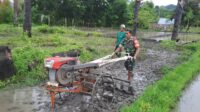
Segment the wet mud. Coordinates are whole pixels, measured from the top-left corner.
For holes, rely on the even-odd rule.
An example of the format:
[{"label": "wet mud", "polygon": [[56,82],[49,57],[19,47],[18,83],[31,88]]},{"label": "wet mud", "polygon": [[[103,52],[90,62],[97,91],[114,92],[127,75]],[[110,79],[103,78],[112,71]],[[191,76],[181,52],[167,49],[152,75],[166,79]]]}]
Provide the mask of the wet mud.
[{"label": "wet mud", "polygon": [[[121,90],[115,89],[115,96],[112,104],[111,104],[109,109],[101,109],[100,112],[117,112],[123,105],[127,105],[135,101],[143,92],[147,86],[152,84],[156,82],[157,80],[161,79],[163,75],[159,70],[164,66],[168,66],[172,67],[176,65],[176,58],[179,53],[168,51],[161,49],[156,49],[159,47],[159,43],[151,43],[145,42],[141,52],[142,58],[136,62],[136,65],[134,69],[134,76],[131,85],[134,90],[134,94],[129,94]],[[1,91],[0,94],[0,111],[3,112],[51,112],[50,98],[48,92],[42,87],[33,87],[31,88],[20,89]],[[85,109],[83,107],[85,101],[90,103],[91,97],[81,94],[64,94],[63,100],[59,99],[59,96],[57,96],[56,107],[56,112],[81,112]],[[101,68],[102,74],[109,74],[115,77],[126,80],[127,78],[127,72],[124,66],[124,60],[119,62],[110,64],[105,66]]]},{"label": "wet mud", "polygon": [[41,107],[44,107],[49,102],[49,98],[44,91],[45,90],[39,87],[29,87],[31,88],[17,89],[1,91],[0,94],[0,111],[3,112],[44,112],[45,110],[45,109]]}]

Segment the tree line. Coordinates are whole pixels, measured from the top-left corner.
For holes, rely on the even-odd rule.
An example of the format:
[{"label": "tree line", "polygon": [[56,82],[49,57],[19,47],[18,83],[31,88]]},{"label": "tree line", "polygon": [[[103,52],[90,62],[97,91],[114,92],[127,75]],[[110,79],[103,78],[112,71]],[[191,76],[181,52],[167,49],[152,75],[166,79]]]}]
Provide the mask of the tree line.
[{"label": "tree line", "polygon": [[[31,35],[31,32],[28,31],[31,30],[31,23],[38,24],[58,25],[73,26],[101,27],[99,26],[107,27],[113,27],[117,26],[122,23],[130,26],[134,26],[132,31],[136,32],[138,27],[144,29],[148,29],[151,24],[157,22],[160,17],[174,18],[175,20],[174,28],[173,32],[177,33],[180,28],[180,22],[182,28],[187,27],[188,31],[191,26],[200,26],[200,19],[199,0],[177,0],[177,6],[175,10],[167,10],[162,6],[155,6],[152,2],[148,1],[142,2],[142,0],[12,0],[14,1],[13,5],[9,0],[0,0],[0,23],[12,23],[16,26],[23,23],[24,31]],[[176,35],[172,36],[176,38]]]},{"label": "tree line", "polygon": [[[122,24],[133,25],[133,21],[135,0],[79,0],[30,0],[31,4],[31,16],[32,23],[37,24],[61,25],[72,26],[74,25],[79,26],[90,26],[88,27],[99,26],[110,27],[119,26],[119,24]],[[15,26],[18,22],[19,24],[23,23],[25,5],[24,4],[26,0],[14,0],[14,4],[12,5],[9,4],[10,0],[2,0],[0,3],[4,7],[0,16],[1,17],[6,18],[4,19],[0,19],[0,23],[10,23],[14,22]],[[139,14],[138,25],[142,28],[147,28],[149,27],[149,23],[157,22],[159,16],[156,14],[156,10],[154,4],[151,2],[143,2],[139,7],[141,11]],[[3,16],[5,15],[10,15],[8,16]],[[13,17],[14,15],[14,19],[13,21]]]}]

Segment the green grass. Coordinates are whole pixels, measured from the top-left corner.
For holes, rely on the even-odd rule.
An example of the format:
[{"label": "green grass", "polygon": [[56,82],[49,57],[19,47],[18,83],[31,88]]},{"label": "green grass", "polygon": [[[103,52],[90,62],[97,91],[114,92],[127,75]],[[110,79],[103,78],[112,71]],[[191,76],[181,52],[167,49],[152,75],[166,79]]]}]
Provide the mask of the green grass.
[{"label": "green grass", "polygon": [[[191,27],[188,32],[200,32],[200,27]],[[185,28],[181,31],[186,31],[187,28]]]},{"label": "green grass", "polygon": [[196,41],[200,41],[200,34],[187,34],[189,35],[185,34],[187,35],[180,35],[179,37],[181,41],[187,42]]},{"label": "green grass", "polygon": [[196,76],[197,76],[200,70],[200,50],[199,52],[200,47],[200,43],[195,43],[184,46],[183,50],[184,49],[186,49],[192,51],[192,52],[186,61],[179,65],[171,71],[170,72],[168,71],[164,73],[166,73],[162,79],[158,81],[154,84],[146,88],[144,92],[134,103],[129,106],[124,106],[121,110],[121,112],[169,112],[173,109],[177,102],[179,97],[181,96],[182,91],[191,80]]},{"label": "green grass", "polygon": [[[67,51],[74,49],[79,49],[81,52],[80,60],[83,62],[86,62],[106,55],[112,53],[113,49],[112,43],[114,43],[114,39],[110,38],[104,38],[100,32],[94,31],[90,31],[88,36],[88,32],[79,30],[72,27],[60,27],[54,26],[50,27],[45,25],[41,26],[32,26],[32,38],[28,38],[24,33],[23,35],[22,27],[14,27],[11,25],[4,24],[0,26],[0,45],[6,45],[12,48],[12,53],[14,62],[17,69],[17,74],[11,78],[4,81],[0,81],[0,89],[10,85],[15,85],[17,86],[22,85],[29,86],[33,86],[45,80],[47,77],[45,69],[43,66],[43,62],[44,58],[51,56],[52,53]],[[27,66],[33,62],[37,62],[37,66],[33,70],[29,71]]]},{"label": "green grass", "polygon": [[160,44],[161,48],[164,49],[172,51],[176,50],[176,42],[174,41],[168,40],[164,40],[166,41],[162,41]]}]

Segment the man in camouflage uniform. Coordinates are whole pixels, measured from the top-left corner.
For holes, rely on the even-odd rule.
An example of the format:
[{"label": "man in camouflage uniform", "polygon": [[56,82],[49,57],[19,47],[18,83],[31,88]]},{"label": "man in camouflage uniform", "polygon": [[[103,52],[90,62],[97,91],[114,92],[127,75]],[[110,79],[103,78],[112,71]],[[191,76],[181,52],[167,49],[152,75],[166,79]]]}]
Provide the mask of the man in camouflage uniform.
[{"label": "man in camouflage uniform", "polygon": [[135,61],[137,56],[138,56],[140,50],[140,46],[138,41],[136,37],[133,37],[131,33],[133,33],[129,30],[127,30],[126,33],[126,37],[121,43],[119,46],[119,48],[115,50],[115,53],[117,53],[121,50],[120,49],[124,48],[124,49],[126,53],[126,54],[130,56],[130,58],[129,58],[125,61],[124,65],[128,72],[128,80],[130,83],[133,77],[133,69],[135,65]]}]

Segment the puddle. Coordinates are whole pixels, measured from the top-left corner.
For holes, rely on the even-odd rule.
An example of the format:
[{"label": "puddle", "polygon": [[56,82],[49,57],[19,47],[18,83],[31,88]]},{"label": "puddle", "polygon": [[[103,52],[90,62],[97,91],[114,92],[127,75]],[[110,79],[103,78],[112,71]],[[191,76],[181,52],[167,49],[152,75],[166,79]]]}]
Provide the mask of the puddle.
[{"label": "puddle", "polygon": [[[0,112],[51,112],[51,108],[50,97],[48,93],[44,88],[40,87],[28,87],[30,88],[17,89],[1,91],[0,94]],[[57,98],[55,112],[80,112],[81,108],[80,110],[82,96],[79,94],[70,94],[66,99],[65,97],[65,101],[61,101],[61,100],[57,94],[56,96],[56,100]]]},{"label": "puddle", "polygon": [[185,91],[180,99],[180,101],[177,108],[175,112],[199,112],[200,110],[200,74],[197,79],[191,83],[191,84],[188,89],[185,90],[187,91]]},{"label": "puddle", "polygon": [[44,112],[44,109],[40,108],[40,107],[44,106],[43,107],[48,103],[49,99],[47,92],[44,91],[44,89],[37,87],[33,87],[35,88],[16,89],[3,91],[0,92],[0,112]]},{"label": "puddle", "polygon": [[155,39],[157,42],[165,40],[170,40],[172,38],[170,37],[161,37],[159,38],[153,38],[151,39]]}]

